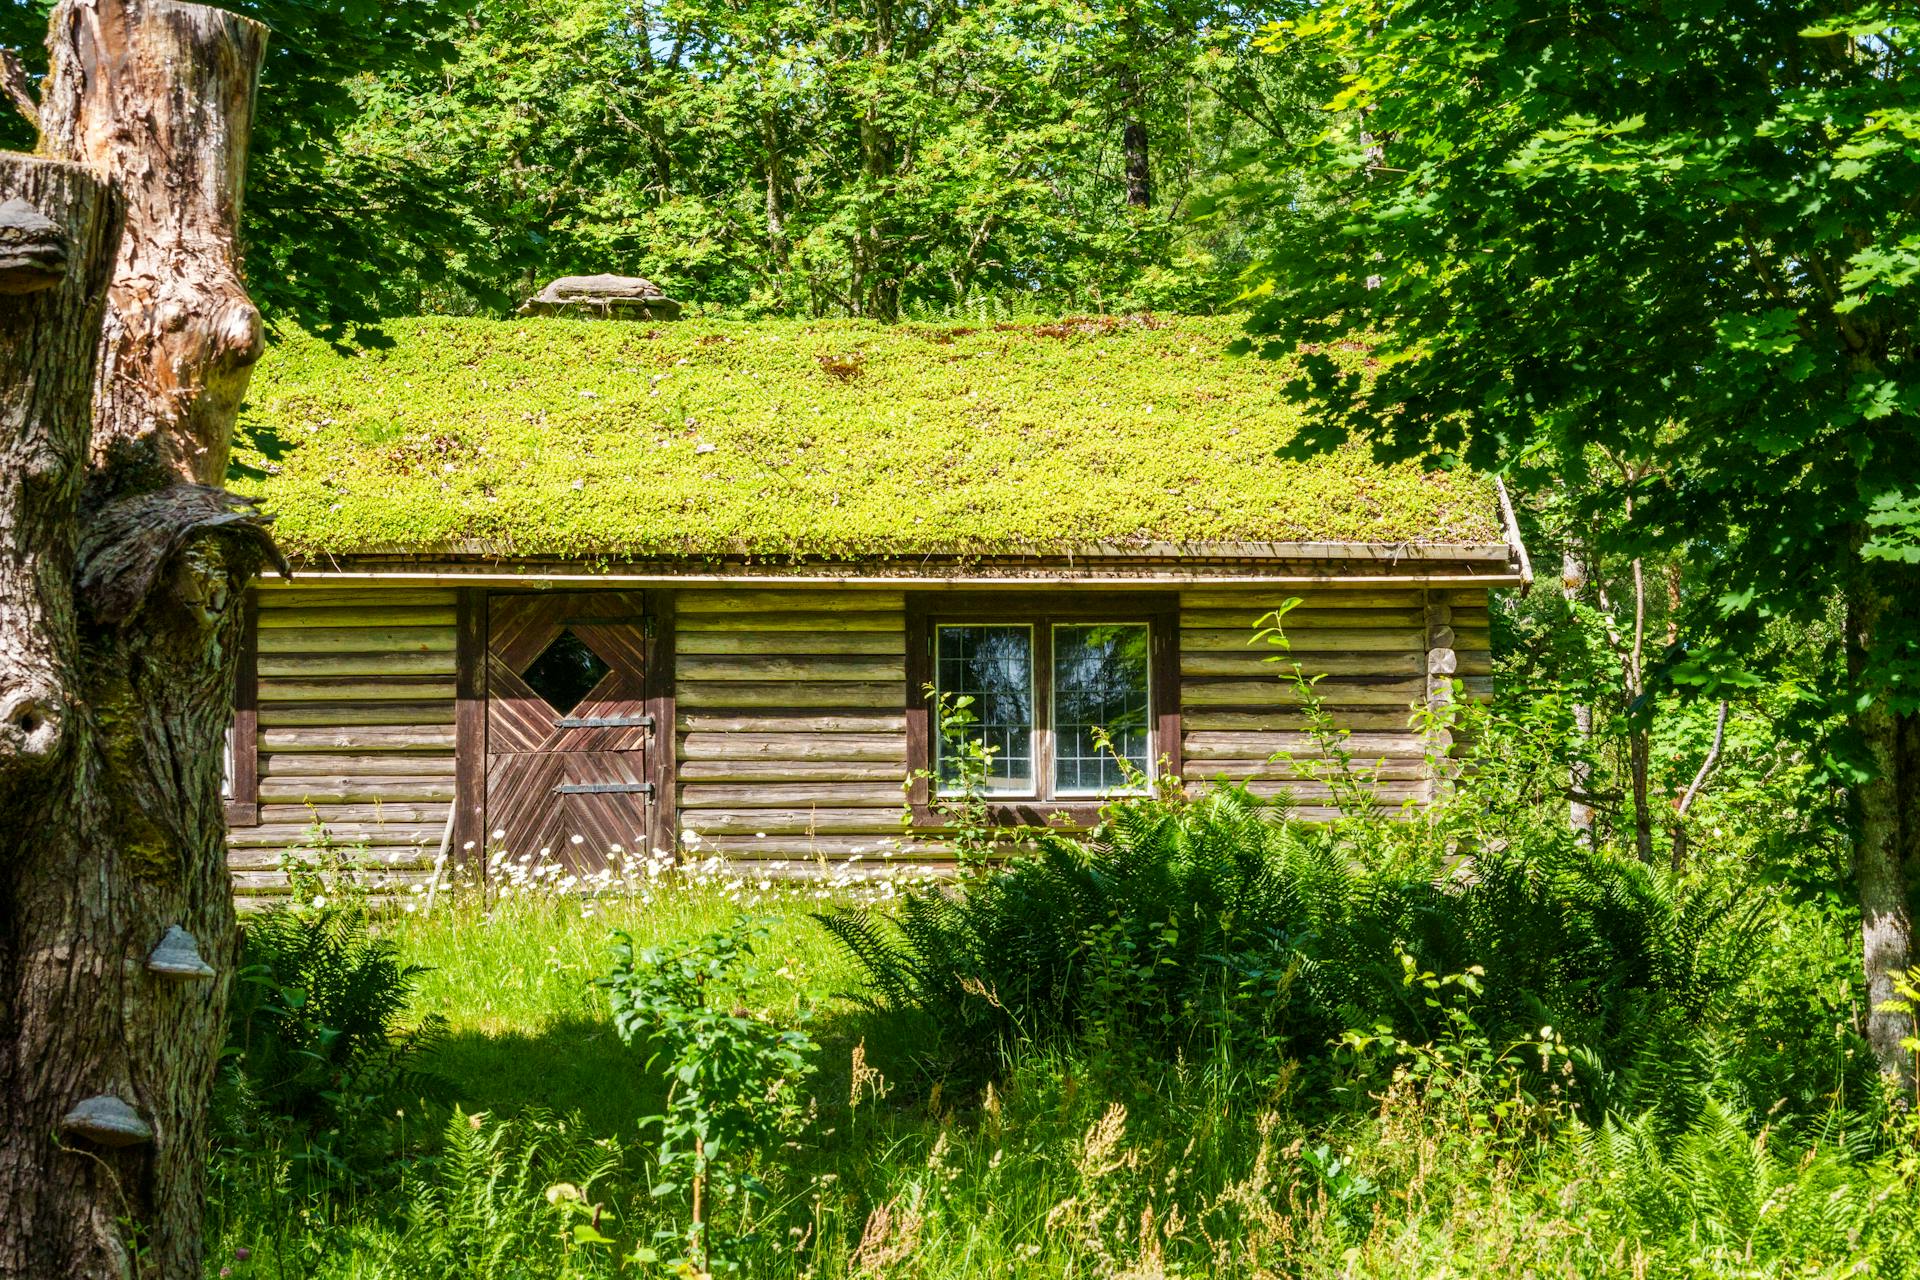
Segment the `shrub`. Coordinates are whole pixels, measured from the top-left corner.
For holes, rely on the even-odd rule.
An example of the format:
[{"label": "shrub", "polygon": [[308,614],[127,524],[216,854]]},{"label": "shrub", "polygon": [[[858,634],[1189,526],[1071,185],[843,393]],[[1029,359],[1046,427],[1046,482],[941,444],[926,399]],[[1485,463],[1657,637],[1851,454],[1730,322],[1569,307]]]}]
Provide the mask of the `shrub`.
[{"label": "shrub", "polygon": [[408,1007],[420,969],[402,964],[393,943],[370,935],[362,911],[268,912],[249,921],[239,979],[229,1003],[229,1120],[251,1118],[282,1126],[300,1149],[309,1174],[327,1179],[363,1177],[391,1153],[388,1129],[397,1101],[438,1094],[441,1082],[421,1065],[421,1056],[442,1029],[438,1017],[409,1020]]},{"label": "shrub", "polygon": [[[1351,1027],[1398,1045],[1429,1045],[1467,1026],[1489,1046],[1489,1056],[1545,1069],[1524,1047],[1538,1045],[1543,1027],[1571,1046],[1582,1097],[1594,1109],[1678,1103],[1708,1070],[1695,1032],[1728,998],[1746,971],[1761,908],[1713,887],[1678,883],[1651,869],[1544,831],[1529,847],[1480,853],[1463,873],[1434,881],[1397,867],[1369,871],[1368,823],[1348,820],[1334,832],[1302,830],[1240,788],[1221,787],[1194,801],[1160,800],[1115,804],[1091,839],[1042,835],[1037,851],[995,875],[905,895],[894,915],[845,908],[820,918],[863,968],[869,1005],[931,1022],[941,1069],[992,1070],[1022,1039],[1089,1038],[1167,1059],[1258,1045],[1330,1069],[1327,1046]],[[1469,981],[1417,981],[1435,975],[1472,975]]]},{"label": "shrub", "polygon": [[696,1275],[711,1271],[711,1205],[737,1196],[743,1206],[764,1189],[752,1173],[753,1162],[794,1122],[800,1111],[798,1087],[813,1070],[809,1059],[818,1048],[803,1030],[775,1026],[738,1002],[743,988],[751,984],[755,942],[767,931],[744,917],[683,949],[635,948],[629,935],[615,933],[613,971],[602,983],[609,989],[615,1028],[626,1043],[654,1047],[649,1065],[663,1064],[669,1085],[665,1112],[642,1121],[659,1129],[657,1198],[688,1191],[691,1210],[685,1241],[688,1263]]}]

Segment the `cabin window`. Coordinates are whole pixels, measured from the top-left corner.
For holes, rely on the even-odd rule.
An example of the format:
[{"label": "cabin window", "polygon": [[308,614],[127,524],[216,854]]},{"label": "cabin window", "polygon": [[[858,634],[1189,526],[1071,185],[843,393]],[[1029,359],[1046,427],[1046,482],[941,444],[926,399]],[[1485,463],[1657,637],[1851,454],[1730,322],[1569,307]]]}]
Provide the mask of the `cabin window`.
[{"label": "cabin window", "polygon": [[[954,795],[962,785],[961,743],[982,743],[992,752],[983,787],[1000,820],[1021,825],[1049,821],[1065,810],[1076,821],[1090,821],[1103,797],[1143,791],[1170,763],[1178,771],[1177,604],[1155,594],[1067,592],[1037,598],[1025,593],[996,597],[930,594],[910,606],[911,648],[917,659],[909,673],[910,767],[931,775],[940,795]],[[965,700],[964,722],[952,735],[941,734],[937,707]],[[919,786],[915,803],[926,819],[926,786]]]},{"label": "cabin window", "polygon": [[[1035,743],[1033,629],[1030,625],[960,625],[942,625],[937,629],[936,684],[943,705],[953,706],[966,723],[955,736],[984,745],[991,753],[984,785],[988,793],[1027,796],[1035,794]],[[960,745],[943,734],[934,745],[942,793],[951,793],[960,785],[962,764]]]},{"label": "cabin window", "polygon": [[1099,795],[1136,788],[1152,774],[1150,714],[1151,697],[1149,627],[1143,623],[1055,625],[1052,636],[1053,670],[1054,794],[1059,795]]}]

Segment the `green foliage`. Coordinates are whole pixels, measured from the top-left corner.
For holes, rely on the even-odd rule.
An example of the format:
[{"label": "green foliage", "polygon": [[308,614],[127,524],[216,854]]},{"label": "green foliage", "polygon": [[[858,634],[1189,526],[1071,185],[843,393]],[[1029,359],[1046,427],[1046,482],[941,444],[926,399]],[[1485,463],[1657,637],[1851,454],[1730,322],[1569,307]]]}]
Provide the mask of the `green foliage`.
[{"label": "green foliage", "polygon": [[396,347],[347,357],[314,340],[280,345],[260,367],[241,429],[238,488],[265,496],[283,548],[309,553],[452,547],[522,555],[626,556],[737,553],[777,556],[1048,551],[1100,541],[1247,539],[1498,540],[1489,489],[1467,476],[1429,477],[1413,467],[1379,468],[1357,449],[1302,465],[1271,457],[1299,425],[1263,366],[1224,357],[1231,322],[1139,319],[967,330],[853,322],[644,325],[580,321],[423,321],[392,325]]},{"label": "green foliage", "polygon": [[437,1016],[410,1020],[407,1008],[421,970],[403,963],[393,942],[368,935],[366,916],[358,911],[325,910],[299,913],[269,910],[249,920],[241,970],[228,1004],[231,1117],[284,1128],[305,1175],[323,1180],[364,1178],[382,1167],[391,1152],[395,1105],[438,1093],[440,1082],[420,1061],[445,1028]]},{"label": "green foliage", "polygon": [[[1483,850],[1467,875],[1439,880],[1379,855],[1381,823],[1352,821],[1326,832],[1292,826],[1239,790],[1219,789],[1195,801],[1117,804],[1086,843],[1045,833],[1034,856],[1014,860],[1002,874],[946,890],[908,892],[890,918],[855,909],[821,917],[866,971],[874,1005],[917,1015],[937,1029],[947,1059],[979,1071],[1008,1060],[1020,1042],[1065,1036],[1162,1058],[1213,1053],[1223,1039],[1305,1063],[1308,1076],[1330,1086],[1325,1047],[1350,1028],[1408,1047],[1467,1032],[1546,1088],[1562,1065],[1588,1114],[1653,1107],[1684,1114],[1711,1076],[1701,1031],[1725,1011],[1751,965],[1763,908],[1713,885],[1674,883],[1638,864],[1541,831],[1525,849]],[[1512,1050],[1542,1041],[1573,1047],[1567,1064]],[[1471,1001],[1432,998],[1448,987]]]},{"label": "green foliage", "polygon": [[[425,309],[491,309],[557,273],[615,269],[648,276],[685,301],[749,313],[996,318],[998,308],[1192,307],[1225,300],[1258,232],[1288,219],[1278,205],[1255,226],[1190,230],[1183,218],[1190,198],[1222,183],[1236,152],[1311,132],[1317,69],[1258,57],[1251,44],[1262,23],[1291,10],[1290,3],[1247,9],[1189,0],[1133,4],[998,0],[966,8],[875,0],[843,8],[708,0],[517,0],[481,7],[446,71],[401,70],[355,86],[361,108],[345,154],[419,166],[448,202],[451,280],[419,282]],[[1129,120],[1143,128],[1156,196],[1151,210],[1127,206],[1121,140]]]},{"label": "green foliage", "polygon": [[[828,1005],[812,1026],[822,1043],[805,1121],[758,1166],[771,1191],[731,1249],[743,1273],[775,1280],[832,1274],[906,1280],[1109,1275],[1218,1277],[1498,1275],[1520,1257],[1536,1272],[1611,1280],[1914,1274],[1920,1189],[1905,1131],[1795,1129],[1767,1095],[1703,1103],[1689,1121],[1629,1115],[1585,1123],[1536,1106],[1530,1125],[1492,1119],[1486,1095],[1467,1113],[1460,1078],[1399,1072],[1330,1111],[1272,1072],[1261,1044],[1165,1060],[1130,1052],[1122,1040],[1017,1044],[985,1089],[948,1077],[939,1091],[896,1079],[882,1101],[845,1069],[856,1045],[891,1074],[917,1049],[918,1028]],[[654,1152],[626,1136],[643,1099],[609,1110],[597,1089],[657,1089],[618,1040],[591,976],[602,967],[609,914],[654,946],[681,954],[733,917],[750,888],[689,880],[647,904],[523,902],[394,918],[389,927],[408,962],[432,964],[417,1003],[448,1014],[451,1036],[435,1057],[460,1098],[488,1100],[412,1126],[414,1152],[387,1181],[315,1187],[292,1175],[288,1148],[270,1132],[223,1144],[215,1165],[208,1271],[228,1267],[236,1280],[519,1280],[673,1274],[630,1259],[685,1212],[653,1196]],[[1763,941],[1770,959],[1708,1025],[1719,1058],[1807,1056],[1808,1045],[1750,1013],[1814,999],[1832,967],[1818,955],[1833,924],[1787,911]],[[781,958],[780,972],[760,972],[748,999],[756,1006],[810,1003],[844,981],[824,933],[796,911],[772,923],[762,953]],[[1440,1000],[1472,1015],[1478,996],[1438,973]],[[782,903],[811,901],[812,885],[769,889]],[[566,1114],[578,1103],[604,1119]]]},{"label": "green foliage", "polygon": [[[332,338],[353,334],[388,313],[415,310],[420,289],[446,276],[449,232],[459,224],[463,203],[441,185],[435,172],[395,146],[372,145],[357,135],[363,96],[371,85],[393,78],[429,79],[455,51],[450,38],[475,8],[473,0],[433,0],[398,5],[372,0],[231,0],[220,5],[266,24],[269,38],[249,147],[243,228],[248,289],[271,325],[305,328]],[[50,0],[0,0],[0,46],[18,47],[34,77],[43,72]],[[0,111],[0,148],[35,149],[25,122],[8,109]]]},{"label": "green foliage", "polygon": [[[1920,384],[1913,355],[1920,296],[1920,212],[1909,197],[1920,179],[1920,87],[1908,8],[1868,4],[1835,28],[1832,9],[1813,4],[1631,5],[1601,23],[1579,4],[1500,9],[1449,0],[1324,9],[1271,32],[1274,51],[1340,69],[1348,81],[1312,160],[1329,214],[1281,243],[1265,265],[1254,323],[1276,353],[1310,350],[1292,386],[1315,414],[1300,447],[1367,438],[1386,456],[1455,460],[1520,476],[1529,490],[1563,489],[1571,525],[1623,560],[1664,551],[1683,555],[1690,589],[1671,677],[1715,695],[1760,657],[1775,623],[1820,627],[1836,598],[1895,601],[1860,657],[1860,691],[1899,710],[1919,706],[1912,674],[1920,660],[1909,530],[1920,479]],[[1347,340],[1367,343],[1378,366],[1365,378],[1324,355]]]},{"label": "green foliage", "polygon": [[[800,1111],[797,1091],[814,1068],[809,1060],[818,1047],[802,1029],[777,1026],[734,1002],[750,981],[755,942],[767,937],[767,930],[742,916],[727,928],[698,940],[689,949],[635,948],[630,935],[615,933],[613,971],[601,982],[608,988],[615,1028],[628,1044],[653,1048],[649,1066],[662,1066],[670,1082],[664,1112],[641,1121],[660,1130],[654,1196],[664,1198],[690,1192],[691,1216],[683,1238],[695,1273],[707,1273],[715,1264],[711,1209],[714,1198],[741,1196],[743,1203],[766,1192],[752,1168],[776,1139],[793,1128]],[[655,1250],[644,1249],[638,1260],[657,1261]]]},{"label": "green foliage", "polygon": [[401,1204],[394,1248],[387,1263],[396,1275],[470,1277],[476,1280],[510,1280],[537,1275],[562,1279],[609,1274],[613,1241],[604,1232],[620,1230],[602,1197],[602,1188],[618,1177],[627,1161],[620,1140],[583,1133],[578,1123],[533,1108],[507,1120],[455,1108],[445,1127],[434,1166],[410,1186]]}]

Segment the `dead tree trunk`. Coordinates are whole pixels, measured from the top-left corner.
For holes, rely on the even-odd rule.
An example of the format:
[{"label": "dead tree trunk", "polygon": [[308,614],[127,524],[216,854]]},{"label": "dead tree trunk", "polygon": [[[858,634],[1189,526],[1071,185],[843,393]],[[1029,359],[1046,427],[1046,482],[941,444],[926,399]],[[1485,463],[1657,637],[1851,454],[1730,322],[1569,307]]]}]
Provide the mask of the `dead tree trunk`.
[{"label": "dead tree trunk", "polygon": [[0,983],[0,1277],[198,1277],[206,1136],[204,1124],[236,949],[221,794],[221,742],[230,718],[242,590],[271,550],[259,518],[219,488],[236,407],[260,344],[259,322],[239,283],[234,253],[241,175],[264,29],[234,15],[164,0],[64,0],[53,16],[41,160],[0,156],[0,205],[17,196],[65,229],[69,258],[51,288],[0,296],[0,511],[7,546],[0,595],[0,908],[6,924]]}]

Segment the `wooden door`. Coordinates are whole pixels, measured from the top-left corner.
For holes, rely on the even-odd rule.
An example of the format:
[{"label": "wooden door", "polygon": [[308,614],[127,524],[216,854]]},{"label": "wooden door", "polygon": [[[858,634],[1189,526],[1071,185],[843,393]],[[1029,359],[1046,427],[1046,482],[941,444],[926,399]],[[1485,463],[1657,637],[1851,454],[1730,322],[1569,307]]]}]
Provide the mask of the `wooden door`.
[{"label": "wooden door", "polygon": [[486,826],[489,850],[503,850],[509,858],[545,855],[586,873],[604,868],[623,851],[645,853],[654,798],[647,765],[656,738],[646,708],[647,623],[640,592],[492,595],[488,609]]}]

